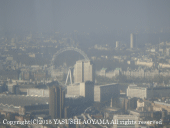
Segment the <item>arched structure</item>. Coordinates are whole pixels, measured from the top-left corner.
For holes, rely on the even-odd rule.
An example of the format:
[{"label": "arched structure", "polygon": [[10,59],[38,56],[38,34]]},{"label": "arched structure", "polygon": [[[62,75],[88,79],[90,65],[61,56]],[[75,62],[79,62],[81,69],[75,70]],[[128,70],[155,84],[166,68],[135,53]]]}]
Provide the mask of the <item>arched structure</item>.
[{"label": "arched structure", "polygon": [[51,62],[51,66],[55,65],[54,64],[54,61],[57,56],[62,53],[66,51],[75,51],[79,53],[83,56],[85,60],[89,60],[89,59],[85,53],[80,49],[72,47],[68,47],[63,49],[62,49],[57,52],[54,54]]}]

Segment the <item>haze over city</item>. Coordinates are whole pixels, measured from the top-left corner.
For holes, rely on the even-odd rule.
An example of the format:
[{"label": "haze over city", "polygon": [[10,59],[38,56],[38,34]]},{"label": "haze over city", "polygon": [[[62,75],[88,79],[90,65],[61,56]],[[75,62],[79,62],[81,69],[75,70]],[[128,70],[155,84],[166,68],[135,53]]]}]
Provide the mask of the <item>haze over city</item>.
[{"label": "haze over city", "polygon": [[31,0],[27,1],[17,0],[13,1],[5,0],[0,0],[0,6],[1,10],[0,12],[1,20],[0,25],[2,30],[16,30],[21,31],[19,30],[30,31],[42,31],[47,32],[55,31],[68,32],[72,32],[76,30],[80,32],[89,32],[87,33],[96,32],[119,31],[125,32],[129,31],[133,33],[147,31],[158,31],[170,29],[169,22],[170,18],[169,9],[170,2],[167,0],[160,1],[160,0],[151,1],[145,0],[140,1],[130,0],[126,1],[120,0],[112,0],[102,1],[104,0],[93,1],[87,0],[83,1],[75,0],[67,1],[59,0],[55,1],[51,0],[50,1],[40,0]]},{"label": "haze over city", "polygon": [[0,0],[0,127],[5,128],[57,128],[95,128],[120,128],[124,127],[137,128],[170,128],[170,121],[170,58],[170,0],[77,0]]}]

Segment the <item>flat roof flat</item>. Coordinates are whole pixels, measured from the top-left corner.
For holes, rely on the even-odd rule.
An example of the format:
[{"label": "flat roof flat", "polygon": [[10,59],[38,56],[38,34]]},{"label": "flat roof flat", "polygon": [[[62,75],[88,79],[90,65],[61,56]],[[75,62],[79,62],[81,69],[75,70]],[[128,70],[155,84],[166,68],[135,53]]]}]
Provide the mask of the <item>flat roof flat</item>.
[{"label": "flat roof flat", "polygon": [[37,97],[21,95],[0,95],[0,103],[6,105],[4,104],[16,106],[22,106],[20,107],[36,104],[44,104],[48,103],[49,97]]}]

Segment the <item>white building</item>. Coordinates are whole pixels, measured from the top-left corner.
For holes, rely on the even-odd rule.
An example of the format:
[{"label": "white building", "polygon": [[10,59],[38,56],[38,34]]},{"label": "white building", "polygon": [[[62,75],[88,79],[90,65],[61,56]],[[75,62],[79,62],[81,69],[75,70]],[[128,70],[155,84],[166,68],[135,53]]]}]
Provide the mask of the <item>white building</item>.
[{"label": "white building", "polygon": [[138,87],[137,85],[133,85],[133,87],[131,84],[129,87],[128,85],[127,92],[127,96],[133,98],[133,97],[142,98],[142,99],[147,98],[147,88],[145,87]]},{"label": "white building", "polygon": [[45,97],[49,97],[49,90],[47,89],[43,89],[33,88],[29,88],[31,89],[27,89],[27,96],[32,96]]},{"label": "white building", "polygon": [[143,99],[146,98],[150,98],[157,97],[159,98],[164,97],[168,97],[170,96],[169,91],[170,93],[170,87],[156,87],[152,88],[146,87],[138,87],[137,85],[135,86],[130,85],[129,87],[128,85],[127,92],[127,96],[132,98],[135,97]]},{"label": "white building", "polygon": [[131,115],[114,115],[113,118],[114,122],[115,121],[113,125],[113,128],[139,128],[138,120],[139,120],[137,116]]}]

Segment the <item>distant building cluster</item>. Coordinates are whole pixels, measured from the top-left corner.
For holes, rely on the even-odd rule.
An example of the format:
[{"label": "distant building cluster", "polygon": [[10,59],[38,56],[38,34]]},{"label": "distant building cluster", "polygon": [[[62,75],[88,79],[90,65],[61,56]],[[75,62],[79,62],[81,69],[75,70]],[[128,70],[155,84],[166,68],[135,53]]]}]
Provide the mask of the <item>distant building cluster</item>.
[{"label": "distant building cluster", "polygon": [[150,78],[154,78],[154,76],[157,76],[162,74],[164,73],[160,73],[159,70],[155,69],[156,70],[145,70],[141,68],[137,68],[139,69],[133,70],[127,69],[127,71],[125,71],[121,74],[125,74],[124,75],[128,77],[126,78],[145,78],[149,79]]},{"label": "distant building cluster", "polygon": [[170,76],[170,71],[166,70],[167,71],[161,71],[157,69],[145,69],[139,68],[135,70],[126,69],[128,70],[126,71],[125,71],[121,74],[124,74],[128,78],[132,77],[133,78],[145,78],[149,79],[150,78],[154,78],[154,76],[161,76],[159,75],[164,76]]},{"label": "distant building cluster", "polygon": [[37,97],[25,96],[17,95],[19,96],[15,95],[5,95],[1,94],[0,97],[0,102],[1,114],[4,113],[4,114],[7,113],[17,113],[21,115],[26,115],[26,114],[31,112],[33,113],[37,112],[37,113],[39,112],[44,113],[48,113],[48,98]]},{"label": "distant building cluster", "polygon": [[[87,50],[93,50],[100,54],[90,56],[93,61],[87,59],[83,60],[78,60],[73,67],[68,68],[66,62],[55,70],[55,65],[51,65],[49,58],[51,59],[53,52],[59,50],[59,48],[69,46],[71,44],[75,46],[79,46],[78,35],[75,33],[69,37],[61,36],[57,32],[52,36],[46,37],[41,33],[35,37],[31,34],[29,34],[23,38],[19,39],[15,38],[2,38],[0,46],[1,51],[0,56],[0,119],[9,119],[19,121],[35,119],[42,119],[46,120],[55,119],[77,119],[86,120],[99,119],[118,120],[117,124],[108,125],[102,124],[95,124],[75,125],[69,126],[79,128],[82,127],[107,127],[120,128],[124,127],[137,128],[145,128],[160,127],[156,124],[143,125],[145,124],[121,124],[120,122],[130,121],[153,120],[159,120],[168,125],[169,125],[170,115],[170,88],[167,83],[166,87],[160,86],[166,84],[153,83],[152,79],[159,77],[163,79],[166,77],[168,82],[170,75],[170,57],[170,43],[167,41],[161,43],[159,39],[159,44],[154,45],[147,43],[147,44],[138,44],[138,35],[134,33],[130,34],[130,41],[128,33],[128,41],[118,40],[111,43],[113,44],[95,44]],[[143,82],[138,85],[129,85],[118,80],[116,80],[121,77],[129,80],[130,81],[136,78]],[[106,81],[102,81],[103,84],[97,83],[98,79],[95,75],[101,76],[109,81],[117,81],[120,83],[109,83]],[[27,125],[31,128],[36,127],[42,127],[46,128],[53,127],[70,127],[65,125],[49,126],[33,126]],[[99,63],[105,61],[109,63],[108,67],[103,63]],[[71,80],[70,84],[66,85],[68,83],[69,77]],[[146,78],[149,82],[144,85]],[[98,66],[98,72],[94,69]],[[138,45],[142,45],[142,48],[138,47]],[[65,78],[66,77],[66,83],[64,86]],[[66,75],[68,71],[68,77]]]},{"label": "distant building cluster", "polygon": [[170,75],[170,71],[168,70],[162,71],[158,69],[146,69],[139,67],[139,68],[134,70],[129,68],[125,71],[121,71],[123,70],[120,68],[116,68],[116,69],[112,71],[108,71],[107,68],[103,68],[99,71],[96,72],[97,75],[105,77],[112,78],[117,76],[124,75],[128,78],[141,78],[152,79],[156,76],[160,76],[169,77]]},{"label": "distant building cluster", "polygon": [[122,69],[121,68],[117,68],[113,71],[108,71],[108,69],[106,68],[102,68],[101,70],[96,72],[97,75],[110,78],[118,76],[122,74]]},{"label": "distant building cluster", "polygon": [[151,88],[147,87],[141,87],[133,85],[132,86],[128,86],[127,91],[127,96],[129,97],[133,97],[131,98],[135,97],[143,99],[145,98],[150,99],[156,97],[160,98],[163,97],[168,97],[170,96],[169,91],[170,91],[170,87],[149,87]]},{"label": "distant building cluster", "polygon": [[21,69],[21,70],[19,74],[19,80],[26,80],[31,81],[29,80],[35,81],[33,80],[37,81],[46,80],[48,75],[48,73],[45,69],[45,67],[41,67],[37,65],[33,65],[35,66],[31,66],[31,68],[29,68]]}]

